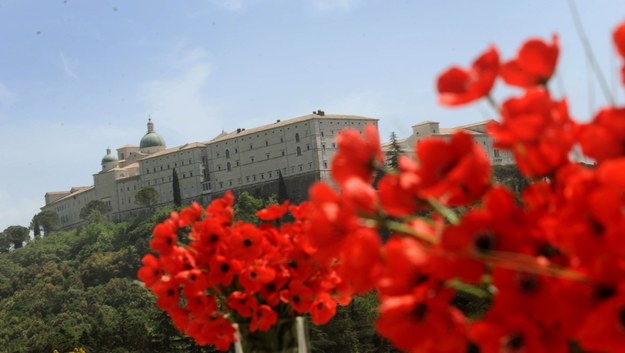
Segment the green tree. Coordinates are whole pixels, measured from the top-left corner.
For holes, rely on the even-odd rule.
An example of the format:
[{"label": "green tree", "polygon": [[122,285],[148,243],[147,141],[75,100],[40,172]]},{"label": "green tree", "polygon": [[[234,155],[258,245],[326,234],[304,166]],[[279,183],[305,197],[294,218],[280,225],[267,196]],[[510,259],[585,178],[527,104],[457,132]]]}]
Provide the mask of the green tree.
[{"label": "green tree", "polygon": [[386,162],[387,166],[394,170],[398,170],[398,162],[399,156],[403,154],[404,152],[401,145],[398,140],[395,132],[391,132],[390,139],[390,144],[389,149],[386,153]]},{"label": "green tree", "polygon": [[32,219],[30,224],[30,228],[33,230],[33,234],[35,238],[38,238],[41,234],[41,229],[37,215],[34,215]]},{"label": "green tree", "polygon": [[256,212],[262,209],[271,204],[275,204],[276,200],[275,195],[267,199],[257,198],[253,196],[247,192],[243,192],[236,196],[234,210],[235,219],[250,223],[258,223],[259,221],[257,217],[255,216]]},{"label": "green tree", "polygon": [[502,184],[508,187],[515,192],[520,193],[526,187],[530,184],[530,180],[526,178],[521,174],[516,165],[512,164],[510,165],[499,165],[493,166],[493,179],[495,183]]},{"label": "green tree", "polygon": [[140,205],[151,208],[153,206],[159,201],[159,195],[155,188],[149,187],[145,187],[138,191],[135,197],[135,201]]},{"label": "green tree", "polygon": [[177,173],[175,167],[173,170],[172,184],[173,190],[173,198],[174,204],[175,206],[180,207],[182,204],[181,194],[179,181]]},{"label": "green tree", "polygon": [[9,243],[12,244],[14,249],[22,248],[24,242],[29,239],[29,229],[25,227],[17,225],[13,225],[8,227],[2,232],[6,238]]},{"label": "green tree", "polygon": [[90,216],[95,212],[99,213],[99,215],[103,215],[109,212],[110,208],[103,201],[99,200],[92,200],[85,205],[81,210],[79,215],[80,219],[89,220]]},{"label": "green tree", "polygon": [[56,230],[60,228],[60,223],[58,215],[54,211],[50,210],[44,210],[35,216],[35,220],[36,219],[43,232],[42,235],[47,236],[51,232]]}]

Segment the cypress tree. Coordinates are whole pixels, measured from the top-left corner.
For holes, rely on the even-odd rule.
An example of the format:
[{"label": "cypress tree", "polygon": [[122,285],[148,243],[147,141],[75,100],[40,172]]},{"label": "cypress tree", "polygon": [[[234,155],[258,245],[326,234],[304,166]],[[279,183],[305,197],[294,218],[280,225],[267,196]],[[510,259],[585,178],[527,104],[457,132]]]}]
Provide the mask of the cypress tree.
[{"label": "cypress tree", "polygon": [[177,173],[175,167],[173,170],[173,179],[172,177],[173,183],[172,181],[173,187],[173,203],[174,201],[175,206],[180,207],[182,204],[180,189],[179,181]]}]

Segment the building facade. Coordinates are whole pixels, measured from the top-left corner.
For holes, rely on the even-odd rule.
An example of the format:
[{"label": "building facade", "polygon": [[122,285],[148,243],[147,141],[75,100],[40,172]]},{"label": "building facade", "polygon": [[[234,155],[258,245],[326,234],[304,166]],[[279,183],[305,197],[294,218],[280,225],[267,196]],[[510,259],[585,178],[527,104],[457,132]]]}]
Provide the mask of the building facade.
[{"label": "building facade", "polygon": [[106,215],[109,220],[118,221],[140,214],[146,208],[135,201],[136,194],[143,188],[154,188],[160,197],[157,206],[173,202],[173,173],[177,174],[181,195],[183,202],[199,201],[202,205],[232,189],[235,193],[247,190],[257,196],[267,196],[277,194],[280,177],[284,182],[289,199],[298,203],[306,198],[308,186],[318,180],[329,180],[329,167],[336,150],[335,137],[342,128],[354,128],[362,132],[366,124],[377,124],[378,119],[349,115],[333,115],[318,111],[311,114],[250,129],[239,128],[229,133],[223,132],[209,141],[191,143],[167,149],[164,138],[155,131],[152,121],[148,121],[146,134],[142,138],[139,145],[125,145],[117,149],[116,155],[109,148],[101,161],[102,170],[93,175],[95,185],[83,187],[74,187],[67,191],[45,193],[45,205],[41,210],[52,210],[58,214],[62,230],[73,228],[87,222],[79,217],[82,208],[91,201],[100,200],[108,206],[110,211]]}]

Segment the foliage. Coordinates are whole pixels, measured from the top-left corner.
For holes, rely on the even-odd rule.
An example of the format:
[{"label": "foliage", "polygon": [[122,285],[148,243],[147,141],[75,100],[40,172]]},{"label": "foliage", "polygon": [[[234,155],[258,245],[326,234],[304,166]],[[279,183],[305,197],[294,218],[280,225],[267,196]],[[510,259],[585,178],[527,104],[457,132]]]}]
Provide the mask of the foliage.
[{"label": "foliage", "polygon": [[101,216],[107,213],[111,210],[103,201],[99,200],[92,200],[85,205],[81,210],[79,214],[79,217],[84,220],[88,220],[92,218],[91,214],[96,213]]},{"label": "foliage", "polygon": [[398,162],[400,155],[404,154],[404,150],[398,140],[395,132],[391,132],[390,139],[390,144],[389,148],[386,153],[386,166],[392,170],[397,170],[399,165]]},{"label": "foliage", "polygon": [[174,168],[172,172],[173,176],[172,177],[173,197],[173,202],[176,207],[180,207],[182,204],[181,194],[179,180],[177,172],[175,168]]},{"label": "foliage", "polygon": [[[46,236],[51,232],[57,230],[60,226],[60,222],[58,216],[55,211],[49,210],[45,210],[34,216],[33,221],[33,226],[38,225],[38,229],[40,227],[42,231],[42,235]],[[37,231],[34,232],[37,234]]]},{"label": "foliage", "polygon": [[0,235],[0,252],[7,250],[9,245],[13,245],[13,249],[17,249],[22,247],[25,241],[29,240],[29,229],[25,227],[17,225],[13,225],[6,228]]},{"label": "foliage", "polygon": [[156,189],[152,187],[145,187],[139,190],[135,196],[136,203],[145,207],[151,207],[158,203],[160,197]]},{"label": "foliage", "polygon": [[234,215],[235,219],[243,221],[243,222],[255,224],[259,223],[259,219],[255,216],[256,212],[272,204],[277,204],[276,197],[277,196],[273,195],[266,199],[258,198],[254,196],[247,192],[241,192],[236,198],[234,206]]}]

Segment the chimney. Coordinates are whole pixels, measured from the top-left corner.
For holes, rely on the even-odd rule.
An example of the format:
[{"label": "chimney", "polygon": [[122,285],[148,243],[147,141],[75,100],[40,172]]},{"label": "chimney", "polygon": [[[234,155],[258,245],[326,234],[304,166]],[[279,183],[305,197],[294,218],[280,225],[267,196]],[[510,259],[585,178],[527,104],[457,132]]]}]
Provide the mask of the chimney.
[{"label": "chimney", "polygon": [[279,119],[277,119],[276,123],[280,123],[282,121]]},{"label": "chimney", "polygon": [[241,128],[237,128],[236,132],[237,130],[237,134],[241,132],[242,131]]}]

